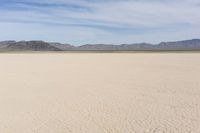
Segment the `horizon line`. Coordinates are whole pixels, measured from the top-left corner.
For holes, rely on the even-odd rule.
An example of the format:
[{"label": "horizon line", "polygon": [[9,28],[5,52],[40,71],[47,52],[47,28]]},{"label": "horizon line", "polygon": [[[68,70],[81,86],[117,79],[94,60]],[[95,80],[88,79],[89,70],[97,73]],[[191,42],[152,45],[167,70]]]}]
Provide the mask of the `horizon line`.
[{"label": "horizon line", "polygon": [[11,41],[18,42],[24,42],[39,41],[49,43],[57,43],[65,45],[79,46],[88,45],[101,45],[99,44],[106,45],[121,45],[125,44],[129,45],[136,44],[147,44],[154,45],[158,45],[162,43],[178,42],[185,41],[200,40],[200,38],[195,38],[191,39],[187,39],[179,40],[174,41],[176,40],[170,41],[161,41],[157,43],[143,42],[126,43],[114,44],[116,43],[88,43],[76,45],[72,43],[64,43],[57,41],[53,41],[37,40],[38,39],[32,40],[11,40],[13,39],[9,40],[0,40],[0,44],[2,42],[7,42]]}]

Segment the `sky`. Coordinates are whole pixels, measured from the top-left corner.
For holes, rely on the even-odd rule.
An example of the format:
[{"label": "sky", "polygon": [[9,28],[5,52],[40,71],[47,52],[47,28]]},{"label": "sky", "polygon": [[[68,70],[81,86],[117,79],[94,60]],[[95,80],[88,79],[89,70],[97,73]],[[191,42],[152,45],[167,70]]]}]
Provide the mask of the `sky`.
[{"label": "sky", "polygon": [[7,40],[42,40],[52,42],[70,43],[75,45],[103,43],[110,44],[134,43],[143,42],[156,43],[164,41],[171,41],[191,39],[196,38],[200,38],[200,0],[0,0],[0,41]]}]

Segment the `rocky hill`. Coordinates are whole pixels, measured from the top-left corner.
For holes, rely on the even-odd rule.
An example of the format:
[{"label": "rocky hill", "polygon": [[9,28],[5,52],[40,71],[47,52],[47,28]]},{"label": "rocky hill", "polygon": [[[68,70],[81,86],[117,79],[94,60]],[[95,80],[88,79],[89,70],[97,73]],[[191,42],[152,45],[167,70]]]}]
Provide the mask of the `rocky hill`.
[{"label": "rocky hill", "polygon": [[63,50],[58,48],[54,46],[53,46],[46,42],[42,41],[22,41],[18,42],[12,41],[3,41],[5,42],[0,42],[0,48],[1,50],[10,51],[61,51]]}]

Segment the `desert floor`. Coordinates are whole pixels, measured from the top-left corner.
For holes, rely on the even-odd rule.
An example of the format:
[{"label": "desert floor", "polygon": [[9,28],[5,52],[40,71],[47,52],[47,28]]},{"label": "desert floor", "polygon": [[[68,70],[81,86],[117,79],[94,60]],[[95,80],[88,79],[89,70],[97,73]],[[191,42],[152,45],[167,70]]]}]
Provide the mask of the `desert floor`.
[{"label": "desert floor", "polygon": [[200,133],[200,54],[196,53],[156,53],[118,54],[114,53],[110,54],[88,54],[90,53],[62,54],[49,53],[43,54],[27,54],[0,54],[0,133],[96,133]]}]

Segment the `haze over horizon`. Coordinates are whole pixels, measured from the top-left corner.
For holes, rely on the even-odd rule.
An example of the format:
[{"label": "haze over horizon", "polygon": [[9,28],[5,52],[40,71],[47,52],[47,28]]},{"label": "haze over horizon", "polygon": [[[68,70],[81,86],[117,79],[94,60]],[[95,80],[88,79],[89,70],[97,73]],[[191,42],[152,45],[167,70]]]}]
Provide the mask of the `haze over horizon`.
[{"label": "haze over horizon", "polygon": [[139,42],[158,43],[164,41],[171,41],[184,40],[194,38],[199,38],[200,19],[199,15],[200,9],[200,2],[197,0],[153,0],[149,1],[145,0],[89,0],[78,0],[74,1],[68,0],[0,0],[0,40],[42,40],[52,42],[57,42],[74,44],[79,45],[90,43],[104,43],[108,44],[135,43]]}]

